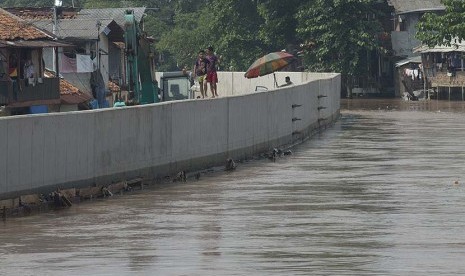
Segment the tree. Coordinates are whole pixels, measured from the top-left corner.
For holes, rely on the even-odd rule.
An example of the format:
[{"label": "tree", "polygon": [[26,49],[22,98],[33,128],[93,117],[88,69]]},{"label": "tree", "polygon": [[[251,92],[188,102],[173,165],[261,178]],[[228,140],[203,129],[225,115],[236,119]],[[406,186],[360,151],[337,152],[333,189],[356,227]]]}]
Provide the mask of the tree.
[{"label": "tree", "polygon": [[382,26],[378,19],[380,9],[376,9],[376,3],[372,0],[315,0],[303,6],[297,13],[298,26],[297,33],[303,41],[306,68],[318,72],[342,72],[343,84],[348,90],[348,96],[351,97],[353,82],[356,77],[367,75],[369,70],[368,61],[369,53],[373,51],[385,52],[379,43],[378,35],[382,30]]},{"label": "tree", "polygon": [[[207,18],[207,15],[201,15],[198,13],[191,13],[187,14],[178,14],[175,18],[175,27],[170,31],[163,34],[156,48],[161,52],[165,52],[174,57],[177,64],[169,63],[158,69],[173,70],[180,69],[186,66],[191,68],[199,49],[205,49],[205,37],[207,37],[207,30],[201,27],[206,24],[202,22]],[[198,21],[200,17],[202,21]]]},{"label": "tree", "polygon": [[179,64],[184,65],[193,63],[198,51],[212,45],[218,54],[222,56],[221,67],[227,70],[245,70],[260,55],[267,50],[266,45],[259,38],[258,30],[262,20],[257,11],[257,4],[249,0],[211,0],[207,5],[203,5],[200,10],[188,13],[181,9],[175,10],[175,27],[170,31],[165,33],[162,37],[157,47],[161,51],[167,52],[175,57]]},{"label": "tree", "polygon": [[212,16],[209,27],[209,34],[206,36],[208,43],[215,47],[222,56],[222,67],[228,70],[241,71],[246,70],[255,59],[267,52],[266,44],[259,38],[258,29],[263,21],[258,13],[257,4],[249,0],[215,0],[210,3],[210,11]]},{"label": "tree", "polygon": [[257,1],[258,13],[263,21],[259,29],[259,36],[262,42],[266,44],[270,51],[287,48],[288,45],[294,45],[298,43],[298,40],[296,34],[297,21],[295,15],[301,5],[305,1],[297,0],[288,0],[284,1],[280,0],[263,0],[261,1]]},{"label": "tree", "polygon": [[422,17],[418,26],[418,31],[415,37],[423,43],[431,47],[438,45],[446,45],[450,46],[453,39],[465,40],[465,1],[461,0],[444,0],[442,1],[446,8],[444,14],[440,15],[431,13],[427,13]]}]

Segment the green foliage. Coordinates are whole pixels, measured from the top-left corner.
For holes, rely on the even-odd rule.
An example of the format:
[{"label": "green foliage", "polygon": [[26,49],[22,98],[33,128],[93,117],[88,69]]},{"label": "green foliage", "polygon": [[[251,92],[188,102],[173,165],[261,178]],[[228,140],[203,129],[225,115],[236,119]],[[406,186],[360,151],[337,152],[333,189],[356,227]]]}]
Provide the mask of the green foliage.
[{"label": "green foliage", "polygon": [[[222,58],[220,66],[223,70],[246,70],[253,61],[266,53],[305,46],[306,69],[318,71],[338,71],[350,76],[364,74],[368,70],[366,65],[368,52],[384,50],[378,45],[378,34],[381,28],[377,19],[380,11],[376,7],[377,0],[205,0],[133,0],[129,1],[107,0],[74,0],[74,5],[89,8],[143,6],[148,8],[145,23],[145,30],[155,38],[157,50],[165,57],[159,65],[159,70],[175,70],[185,66],[192,67],[198,51],[211,45]],[[3,0],[3,6],[25,2],[30,6],[52,5],[54,0]],[[72,0],[64,0],[64,5],[70,6]]]},{"label": "green foliage", "polygon": [[301,4],[306,1],[294,0],[289,0],[285,1],[279,0],[266,0],[260,2],[258,5],[258,12],[263,21],[259,30],[259,36],[262,42],[267,44],[272,49],[286,48],[286,45],[298,43],[296,35],[297,20],[296,20],[295,15]]},{"label": "green foliage", "polygon": [[211,14],[211,19],[206,43],[215,47],[222,56],[222,65],[224,69],[231,70],[246,70],[251,63],[260,55],[266,51],[263,44],[258,35],[258,28],[262,21],[259,17],[256,4],[249,0],[218,0],[212,2],[208,9]]},{"label": "green foliage", "polygon": [[[175,21],[176,27],[172,30],[163,34],[157,46],[159,51],[168,53],[174,57],[177,62],[176,67],[182,68],[185,66],[192,68],[192,64],[196,57],[198,50],[202,48],[200,45],[204,43],[207,32],[207,30],[201,28],[197,19],[198,15],[199,14],[192,13],[188,14],[181,14],[177,15]],[[173,69],[174,65],[170,65]]]},{"label": "green foliage", "polygon": [[307,68],[316,71],[327,71],[340,72],[347,76],[359,76],[367,73],[367,56],[369,51],[383,51],[379,44],[378,35],[382,30],[381,24],[377,19],[380,15],[378,14],[379,10],[375,9],[375,5],[374,1],[368,0],[348,0],[344,1],[332,0],[316,0],[302,7],[297,13],[296,17],[298,21],[297,33],[302,40],[305,48],[305,59]]},{"label": "green foliage", "polygon": [[249,0],[217,0],[211,2],[195,12],[185,13],[180,10],[175,10],[175,27],[170,31],[165,33],[162,37],[158,45],[158,49],[174,56],[180,65],[191,67],[199,50],[204,49],[209,46],[213,46],[218,54],[222,57],[220,66],[224,69],[245,70],[258,55],[262,52],[260,47],[261,43],[258,38],[258,27],[257,18],[259,18],[256,4]]},{"label": "green foliage", "polygon": [[453,39],[457,38],[461,40],[465,39],[465,1],[461,0],[443,0],[443,4],[447,7],[444,15],[439,15],[431,13],[427,13],[422,17],[420,22],[418,25],[418,31],[416,36],[422,43],[432,47],[438,45],[450,45]]}]

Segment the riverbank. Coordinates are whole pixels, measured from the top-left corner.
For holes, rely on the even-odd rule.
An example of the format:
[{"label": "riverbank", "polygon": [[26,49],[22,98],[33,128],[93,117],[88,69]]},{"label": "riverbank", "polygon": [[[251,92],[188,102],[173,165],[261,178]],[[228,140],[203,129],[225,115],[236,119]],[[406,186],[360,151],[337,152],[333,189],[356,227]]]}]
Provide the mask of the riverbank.
[{"label": "riverbank", "polygon": [[[55,192],[72,191],[67,198],[71,202],[77,191],[82,194],[81,189],[101,190],[117,183],[125,183],[139,179],[145,183],[157,182],[167,177],[175,177],[180,171],[193,172],[223,165],[227,159],[244,160],[275,148],[294,144],[310,137],[338,119],[340,106],[340,74],[310,74],[307,81],[294,86],[214,99],[177,101],[147,105],[88,111],[0,118],[0,149],[5,153],[0,158],[0,209],[4,206],[14,208],[42,200],[40,195],[48,195]],[[241,82],[240,87],[248,92],[252,88]],[[24,195],[33,195],[28,200]],[[257,81],[248,84],[256,85]]]},{"label": "riverbank", "polygon": [[[9,218],[41,214],[39,213],[62,210],[86,202],[124,196],[136,192],[140,193],[158,186],[167,185],[174,185],[182,183],[194,182],[212,174],[233,171],[239,166],[246,164],[250,161],[262,161],[275,162],[281,158],[292,155],[292,149],[296,146],[312,138],[307,136],[306,138],[292,145],[274,149],[268,152],[264,152],[249,159],[239,160],[227,160],[223,166],[218,166],[205,169],[200,171],[190,172],[183,171],[173,176],[166,176],[162,179],[158,179],[149,181],[141,178],[137,178],[116,183],[105,186],[96,186],[80,188],[73,188],[64,190],[58,189],[48,194],[36,194],[22,195],[16,198],[8,199],[0,201],[0,206],[2,206],[0,213],[1,218],[5,221]],[[323,125],[317,133],[331,126],[329,125]]]}]

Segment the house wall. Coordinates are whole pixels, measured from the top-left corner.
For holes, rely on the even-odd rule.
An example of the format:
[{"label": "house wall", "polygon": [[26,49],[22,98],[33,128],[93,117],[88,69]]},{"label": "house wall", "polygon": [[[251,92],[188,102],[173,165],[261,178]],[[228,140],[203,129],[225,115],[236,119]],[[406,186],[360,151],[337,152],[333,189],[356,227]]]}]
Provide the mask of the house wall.
[{"label": "house wall", "polygon": [[64,79],[65,79],[81,91],[86,93],[88,94],[92,94],[92,92],[90,84],[91,73],[61,73]]},{"label": "house wall", "polygon": [[435,76],[430,78],[430,83],[431,87],[441,87],[439,86],[448,87],[465,87],[465,71],[455,71],[452,75],[448,74],[447,70],[443,70],[445,71],[437,71],[435,75]]},{"label": "house wall", "polygon": [[44,48],[43,51],[43,58],[45,66],[45,68],[49,70],[53,70],[53,62],[54,48]]},{"label": "house wall", "polygon": [[59,108],[59,112],[63,112],[78,111],[79,109],[78,110],[78,105],[76,104],[61,104]]},{"label": "house wall", "polygon": [[[110,45],[109,41],[107,37],[103,32],[100,36],[99,46],[101,50],[100,61],[100,67],[103,79],[105,80],[105,85],[108,89],[108,81],[110,76],[112,72],[119,72],[119,66],[120,58],[119,51],[117,54],[114,49],[110,49]],[[66,73],[60,72],[61,76],[72,84],[80,90],[86,93],[91,94],[91,88],[90,83],[91,73]],[[54,68],[53,63],[53,54],[54,56],[53,48],[44,49],[44,59],[46,68],[51,70]],[[96,45],[96,41],[88,41],[86,42],[81,42],[86,49],[86,54],[91,54],[91,50],[95,50]]]},{"label": "house wall", "polygon": [[[90,79],[92,73],[66,73],[60,72],[60,75],[74,86],[80,90],[86,93],[91,94]],[[53,62],[53,58],[54,52],[53,48],[44,48],[43,53],[43,58],[45,63],[45,67],[49,70],[53,70],[54,67]],[[89,44],[94,42],[88,42],[86,47],[89,48]],[[62,52],[63,50],[61,49],[58,51]],[[90,52],[85,53],[90,55]]]},{"label": "house wall", "polygon": [[111,71],[110,67],[109,58],[109,41],[107,37],[104,33],[100,33],[100,38],[99,47],[101,51],[100,60],[100,68],[102,75],[103,79],[105,82],[105,87],[108,88],[108,82],[110,75],[110,71]]},{"label": "house wall", "polygon": [[403,57],[409,57],[413,56],[413,48],[420,45],[420,41],[415,38],[415,35],[417,30],[416,25],[419,21],[420,17],[420,13],[411,13],[407,14],[402,15],[403,20],[402,24],[404,24],[404,31],[393,31],[391,34],[392,43],[392,47],[394,51],[396,56]]},{"label": "house wall", "polygon": [[108,64],[109,71],[109,75],[111,79],[119,79],[121,75],[121,50],[112,43],[110,43],[109,46],[109,66]]},{"label": "house wall", "polygon": [[242,159],[278,146],[295,143],[313,134],[339,117],[341,78],[339,74],[322,74],[319,78],[312,76],[312,81],[276,90],[216,99],[176,101],[156,104],[76,112],[46,114],[0,118],[0,178],[0,199],[14,197],[20,194],[51,191],[57,188],[86,187],[93,184],[102,185],[121,180],[142,177],[149,180],[176,173],[182,170],[191,171],[223,164],[227,158]]}]

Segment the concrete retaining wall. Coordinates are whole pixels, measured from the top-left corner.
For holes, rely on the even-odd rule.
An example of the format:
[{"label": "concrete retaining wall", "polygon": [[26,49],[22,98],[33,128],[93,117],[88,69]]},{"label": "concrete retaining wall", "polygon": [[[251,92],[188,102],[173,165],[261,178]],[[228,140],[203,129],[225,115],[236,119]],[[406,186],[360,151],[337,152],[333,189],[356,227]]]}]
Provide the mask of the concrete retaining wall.
[{"label": "concrete retaining wall", "polygon": [[[339,116],[340,74],[322,74],[319,79],[308,82],[302,80],[300,85],[264,92],[214,99],[179,101],[140,106],[101,110],[8,117],[0,118],[0,199],[9,198],[25,193],[46,192],[54,189],[106,184],[136,177],[152,179],[176,173],[182,170],[192,171],[225,163],[226,158],[243,158],[281,145],[290,144],[310,135],[324,125],[330,123]],[[247,87],[236,84],[232,93],[236,93],[240,87],[246,90],[256,84],[252,83]],[[235,73],[230,73],[231,82],[235,77]],[[225,86],[227,78],[222,76]]]},{"label": "concrete retaining wall", "polygon": [[251,79],[244,78],[244,72],[218,72],[218,92],[220,96],[229,96],[247,94],[255,92],[257,86],[265,87],[269,90],[276,90],[274,78],[276,79],[278,86],[285,83],[285,77],[289,76],[292,82],[297,85],[310,81],[325,78],[330,78],[335,75],[331,73],[320,73],[298,72],[278,72],[260,77]]}]

